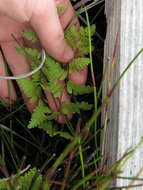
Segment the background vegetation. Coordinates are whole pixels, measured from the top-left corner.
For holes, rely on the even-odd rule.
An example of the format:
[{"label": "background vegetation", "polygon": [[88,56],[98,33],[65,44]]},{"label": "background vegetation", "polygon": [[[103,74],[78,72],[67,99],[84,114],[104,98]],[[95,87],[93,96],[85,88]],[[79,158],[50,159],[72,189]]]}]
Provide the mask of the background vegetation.
[{"label": "background vegetation", "polygon": [[[142,50],[135,57],[128,66],[125,71],[110,90],[109,94],[103,101],[101,97],[103,81],[107,70],[103,71],[103,54],[104,42],[106,31],[106,21],[104,13],[104,1],[85,1],[85,6],[79,1],[73,0],[73,3],[82,26],[86,29],[86,46],[87,44],[86,54],[88,58],[89,70],[88,79],[86,85],[91,85],[80,95],[74,90],[78,88],[69,86],[69,92],[72,92],[72,98],[76,104],[71,108],[64,107],[64,114],[71,112],[75,114],[71,121],[66,120],[66,124],[59,124],[55,121],[46,123],[46,128],[40,119],[43,117],[43,112],[50,114],[42,103],[40,103],[40,111],[37,113],[42,113],[35,116],[34,113],[32,119],[20,95],[20,91],[18,89],[19,98],[15,104],[8,106],[3,104],[3,102],[0,103],[0,145],[1,149],[0,164],[0,190],[7,190],[64,190],[68,189],[73,190],[96,190],[120,189],[116,187],[109,188],[109,184],[112,180],[116,179],[121,172],[121,168],[136,150],[142,142],[142,141],[132,150],[125,153],[120,160],[115,163],[110,167],[107,166],[107,162],[108,156],[102,154],[102,144],[105,141],[99,137],[104,131],[104,126],[101,126],[100,115],[102,108],[107,105],[115,88],[119,83],[121,79],[129,68],[140,54]],[[87,105],[77,106],[77,102],[88,102],[89,105],[93,104],[93,107],[87,112]],[[92,24],[96,24],[96,31],[92,33],[92,28],[90,27]],[[26,49],[19,49],[20,53],[25,53]],[[54,89],[55,97],[58,95],[60,87],[56,92]],[[34,54],[34,58],[39,55],[32,52],[32,57]],[[31,52],[26,51],[27,55],[31,56]],[[92,53],[92,42],[94,45],[94,50]],[[138,178],[129,179],[132,180],[142,180]],[[84,92],[87,91],[93,92],[90,94]],[[33,93],[28,96],[33,98]],[[21,81],[21,85],[26,84]],[[52,119],[56,116],[52,115]],[[80,109],[82,106],[83,110]]]}]

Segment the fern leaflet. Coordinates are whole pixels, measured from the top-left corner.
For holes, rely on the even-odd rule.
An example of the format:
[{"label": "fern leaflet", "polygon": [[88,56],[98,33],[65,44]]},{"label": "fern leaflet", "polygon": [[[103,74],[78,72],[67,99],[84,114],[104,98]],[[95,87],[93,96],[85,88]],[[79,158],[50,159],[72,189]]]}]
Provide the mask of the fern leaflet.
[{"label": "fern leaflet", "polygon": [[[12,189],[25,190],[29,189],[29,187],[33,179],[33,178],[37,172],[36,168],[31,168],[33,169],[30,169],[27,173],[22,176],[19,176],[19,174],[13,178],[13,175],[10,180],[11,184]],[[39,175],[36,179],[33,186],[31,190],[39,190],[41,186],[43,183],[43,179],[42,175]],[[11,189],[10,186],[8,182],[9,180],[2,180],[4,179],[0,180],[0,190],[7,190]]]},{"label": "fern leaflet", "polygon": [[46,121],[42,123],[39,128],[43,129],[50,137],[53,137],[59,135],[59,136],[64,138],[68,140],[72,140],[74,138],[67,132],[59,131],[57,127],[58,126],[54,124],[50,121],[46,122],[48,121]]},{"label": "fern leaflet", "polygon": [[70,74],[85,68],[90,62],[90,59],[88,58],[77,58],[75,59],[71,62],[69,64],[69,72]]},{"label": "fern leaflet", "polygon": [[26,96],[30,98],[30,102],[33,103],[31,102],[36,102],[40,96],[40,92],[41,92],[40,86],[36,85],[38,84],[32,81],[32,80],[28,78],[23,78],[25,79],[20,79],[17,81],[20,86],[26,95]]},{"label": "fern leaflet", "polygon": [[81,95],[91,93],[93,92],[93,87],[89,86],[87,86],[75,83],[70,80],[67,82],[67,89],[70,94],[79,95]]},{"label": "fern leaflet", "polygon": [[72,103],[63,102],[62,101],[61,110],[63,114],[76,113],[80,113],[80,110],[85,110],[86,111],[92,109],[93,105],[91,104],[87,104],[89,103],[82,101],[84,102],[80,102]]},{"label": "fern leaflet", "polygon": [[28,128],[39,127],[40,127],[40,125],[47,120],[51,120],[55,118],[57,114],[56,113],[51,111],[48,107],[47,105],[46,105],[40,100],[38,104],[34,110],[34,111],[32,115],[32,117],[28,126]]},{"label": "fern leaflet", "polygon": [[52,93],[54,97],[60,97],[61,93],[63,92],[64,88],[63,84],[59,83],[61,82],[57,80],[53,81],[51,81],[47,84],[49,85],[41,85],[43,90],[45,90]]},{"label": "fern leaflet", "polygon": [[[22,185],[21,186],[19,190],[27,190],[29,187],[31,183],[33,178],[37,172],[38,171],[34,168],[32,169],[24,175],[25,176],[20,177],[20,181],[18,182]],[[43,182],[42,175],[39,175],[36,179],[33,186],[32,190],[39,190],[41,185],[42,185]]]},{"label": "fern leaflet", "polygon": [[[66,37],[67,42],[72,49],[73,49],[75,53],[75,57],[82,57],[88,55],[89,53],[88,31],[88,27],[80,27],[80,31],[77,31],[77,29],[75,25],[72,26],[67,30],[65,34],[65,39]],[[95,31],[95,25],[92,25],[91,28],[91,38],[94,35]],[[92,45],[92,50],[94,49]]]},{"label": "fern leaflet", "polygon": [[34,43],[38,41],[39,41],[39,40],[35,32],[31,30],[25,30],[22,32],[22,36],[26,39]]},{"label": "fern leaflet", "polygon": [[[45,68],[41,70],[47,75],[49,81],[58,80],[56,79],[60,80],[64,80],[67,76],[67,71],[62,68],[60,64],[61,63],[56,62],[55,60],[48,56],[47,57],[45,63]],[[46,72],[45,70],[46,67]]]}]

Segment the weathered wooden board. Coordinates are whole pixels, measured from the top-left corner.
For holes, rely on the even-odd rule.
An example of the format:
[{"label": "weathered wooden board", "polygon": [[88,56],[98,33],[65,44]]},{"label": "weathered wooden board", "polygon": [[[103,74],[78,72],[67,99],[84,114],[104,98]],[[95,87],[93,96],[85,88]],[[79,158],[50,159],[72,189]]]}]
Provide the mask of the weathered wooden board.
[{"label": "weathered wooden board", "polygon": [[[109,152],[111,157],[108,163],[111,164],[122,156],[128,148],[134,147],[139,141],[143,135],[143,55],[141,55],[136,62],[130,69],[121,82],[118,88],[114,93],[112,100],[108,108],[108,116],[109,120],[106,135],[106,142],[105,153]],[[105,47],[104,66],[109,62],[109,71],[106,80],[103,92],[103,96],[107,95],[107,90],[110,84],[109,81],[112,79],[111,83],[113,84],[131,60],[143,46],[143,0],[105,0],[105,11],[107,19],[107,35],[105,43]],[[124,167],[121,175],[127,177],[136,176],[143,166],[143,145],[140,148]],[[118,186],[122,186],[130,184],[130,180],[116,180],[114,185]],[[116,49],[115,62],[115,67],[111,62],[114,52],[115,44],[117,45]],[[143,189],[143,187],[135,187],[136,190]],[[105,113],[103,110],[103,123],[105,118]],[[140,177],[143,177],[143,172],[140,173]],[[134,184],[143,183],[135,181]]]}]

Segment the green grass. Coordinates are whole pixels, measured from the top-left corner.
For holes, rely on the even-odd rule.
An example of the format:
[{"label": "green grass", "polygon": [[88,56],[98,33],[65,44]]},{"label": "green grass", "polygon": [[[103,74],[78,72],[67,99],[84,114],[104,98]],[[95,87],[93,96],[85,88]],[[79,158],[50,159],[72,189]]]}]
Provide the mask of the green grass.
[{"label": "green grass", "polygon": [[[126,179],[133,181],[139,181],[143,180],[137,176],[132,178],[128,178],[121,175],[122,168],[132,156],[140,147],[143,142],[142,139],[133,149],[128,151],[117,161],[110,166],[107,166],[105,161],[107,157],[103,156],[105,142],[104,137],[106,134],[106,130],[103,130],[98,124],[101,114],[103,108],[108,105],[112,98],[113,93],[116,89],[124,76],[132,65],[136,63],[136,59],[142,54],[143,50],[142,48],[130,62],[121,75],[109,90],[109,94],[103,99],[102,103],[100,101],[102,90],[108,69],[108,65],[104,70],[101,83],[99,88],[96,87],[94,68],[94,60],[91,51],[90,20],[88,15],[88,11],[84,11],[86,16],[80,15],[85,21],[88,27],[89,41],[90,68],[91,82],[93,83],[94,91],[93,96],[84,96],[83,99],[90,98],[92,97],[92,101],[94,104],[94,108],[86,118],[86,112],[80,112],[78,116],[77,113],[72,121],[66,120],[67,124],[59,125],[56,121],[54,127],[59,130],[61,135],[58,134],[54,135],[49,135],[42,130],[37,128],[31,129],[26,128],[30,119],[30,115],[26,109],[23,102],[9,108],[5,106],[1,101],[0,104],[0,129],[1,145],[0,168],[0,190],[59,190],[108,190],[117,188],[118,187],[110,188],[109,183],[114,180],[119,178]],[[103,139],[99,146],[99,138],[102,133]],[[107,119],[105,118],[104,128],[106,129]],[[70,134],[70,138],[64,138],[69,134]],[[82,9],[87,10],[80,6],[80,10]],[[99,150],[101,146],[102,148],[101,153]],[[30,170],[29,167],[34,169]],[[112,62],[107,64],[113,64]]]}]

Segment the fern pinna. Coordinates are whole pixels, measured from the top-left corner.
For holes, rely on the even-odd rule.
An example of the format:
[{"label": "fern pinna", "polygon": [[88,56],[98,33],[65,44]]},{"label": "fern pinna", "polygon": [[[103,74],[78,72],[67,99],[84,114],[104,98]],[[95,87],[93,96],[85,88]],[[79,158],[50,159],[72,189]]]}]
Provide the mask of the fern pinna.
[{"label": "fern pinna", "polygon": [[[80,84],[74,82],[68,79],[69,75],[77,72],[86,67],[90,63],[90,59],[87,57],[89,53],[89,47],[88,28],[81,27],[78,32],[76,26],[72,25],[65,33],[65,38],[68,44],[73,50],[75,54],[74,58],[71,62],[67,63],[61,63],[55,60],[47,54],[46,57],[45,63],[42,69],[33,75],[31,78],[21,79],[17,81],[22,89],[29,99],[30,102],[37,102],[37,105],[33,112],[31,119],[28,126],[30,128],[37,127],[42,128],[47,131],[49,131],[45,125],[49,126],[49,122],[52,123],[52,120],[56,119],[59,115],[63,115],[66,122],[66,116],[69,114],[79,113],[81,109],[82,110],[90,110],[93,106],[84,101],[80,102],[60,102],[60,109],[55,112],[48,107],[48,101],[45,97],[43,91],[45,91],[51,94],[51,96],[57,100],[61,95],[66,88],[70,96],[77,96],[85,94],[92,93],[93,91],[93,87]],[[30,64],[32,69],[35,69],[40,63],[41,52],[39,50],[31,48],[23,47],[16,50],[21,54],[26,56]],[[35,33],[31,30],[27,30],[23,32],[23,37],[34,43],[39,40],[38,39]],[[95,32],[95,27],[93,24],[91,27],[91,35],[93,36]]]},{"label": "fern pinna", "polygon": [[18,172],[16,175],[9,177],[11,178],[6,178],[0,179],[0,190],[12,190],[10,189],[17,190],[27,190],[29,189],[34,190],[38,190],[42,188],[44,190],[45,190],[49,189],[49,185],[47,180],[45,180],[44,176],[41,175],[36,168],[33,168],[31,169],[23,175],[20,175]]}]

